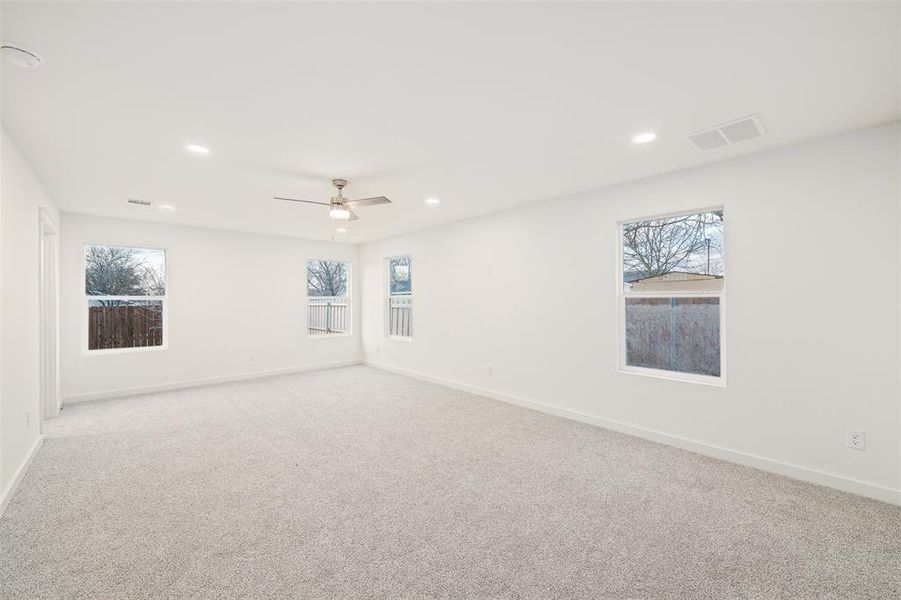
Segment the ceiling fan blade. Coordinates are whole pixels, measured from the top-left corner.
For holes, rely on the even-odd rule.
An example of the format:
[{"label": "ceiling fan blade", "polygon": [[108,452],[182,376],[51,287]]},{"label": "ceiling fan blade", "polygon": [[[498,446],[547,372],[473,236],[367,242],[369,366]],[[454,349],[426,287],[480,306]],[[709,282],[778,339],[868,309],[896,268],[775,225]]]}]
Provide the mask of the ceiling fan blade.
[{"label": "ceiling fan blade", "polygon": [[352,210],[348,209],[350,213],[350,216],[348,220],[358,220],[359,218]]},{"label": "ceiling fan blade", "polygon": [[282,197],[274,197],[274,199],[279,200],[295,202],[315,204],[320,205],[331,206],[331,203],[327,202],[312,201]]},{"label": "ceiling fan blade", "polygon": [[372,197],[352,200],[344,201],[347,206],[356,208],[361,207],[382,204],[387,204],[392,202],[387,197],[381,196],[376,197]]}]

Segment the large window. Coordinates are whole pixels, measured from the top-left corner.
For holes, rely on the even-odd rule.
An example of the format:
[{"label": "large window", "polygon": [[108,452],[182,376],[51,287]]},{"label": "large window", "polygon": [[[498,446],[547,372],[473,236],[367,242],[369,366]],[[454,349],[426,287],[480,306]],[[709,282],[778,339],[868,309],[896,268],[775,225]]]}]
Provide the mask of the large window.
[{"label": "large window", "polygon": [[398,256],[387,259],[388,283],[388,293],[386,302],[388,333],[389,337],[408,339],[411,338],[412,327],[411,323],[412,311],[412,260],[410,256]]},{"label": "large window", "polygon": [[312,337],[329,337],[351,334],[350,264],[345,262],[321,260],[311,260],[307,262],[308,318],[308,335]]},{"label": "large window", "polygon": [[687,380],[723,383],[724,352],[722,319],[724,307],[724,211],[717,209],[636,220],[620,223],[622,271],[620,307],[622,317],[620,366],[623,370],[673,376]]},{"label": "large window", "polygon": [[101,245],[87,245],[85,249],[85,276],[87,347],[88,351],[111,351],[141,348],[160,348],[165,346],[166,261],[165,250]]}]

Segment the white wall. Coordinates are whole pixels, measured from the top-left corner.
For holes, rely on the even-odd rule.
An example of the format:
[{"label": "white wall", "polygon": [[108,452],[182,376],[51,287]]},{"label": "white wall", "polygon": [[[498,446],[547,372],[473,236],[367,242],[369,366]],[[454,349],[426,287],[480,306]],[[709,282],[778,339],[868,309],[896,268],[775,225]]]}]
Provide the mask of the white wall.
[{"label": "white wall", "polygon": [[[306,261],[311,258],[351,260],[352,297],[357,297],[358,246],[107,218],[63,213],[60,254],[61,290],[61,385],[64,403],[185,382],[225,379],[242,375],[342,363],[359,360],[359,304],[354,302],[352,336],[309,340],[306,331]],[[82,328],[86,309],[84,292],[83,247],[87,243],[163,248],[167,251],[168,315],[167,349],[117,354],[88,355]]]},{"label": "white wall", "polygon": [[11,487],[22,470],[40,436],[39,319],[39,207],[46,206],[54,221],[58,217],[44,188],[9,136],[3,130],[0,163],[0,263],[1,292],[0,297],[0,390],[0,511]]},{"label": "white wall", "polygon": [[[607,188],[364,245],[361,250],[363,281],[364,354],[368,361],[482,390],[510,401],[542,403],[546,410],[604,424],[713,454],[896,501],[899,496],[899,311],[899,128],[889,125]],[[721,388],[617,372],[617,222],[623,219],[724,204],[726,228],[728,387]],[[413,256],[414,298],[412,343],[384,338],[384,257],[408,253]],[[868,448],[863,452],[845,448],[846,430],[865,429]],[[581,318],[556,319],[552,308],[566,302]]]}]

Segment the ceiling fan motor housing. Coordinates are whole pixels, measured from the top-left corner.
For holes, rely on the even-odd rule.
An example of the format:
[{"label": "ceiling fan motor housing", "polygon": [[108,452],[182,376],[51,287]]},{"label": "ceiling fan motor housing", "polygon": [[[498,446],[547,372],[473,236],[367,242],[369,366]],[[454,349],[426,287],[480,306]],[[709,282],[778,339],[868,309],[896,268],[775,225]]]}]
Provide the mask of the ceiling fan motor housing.
[{"label": "ceiling fan motor housing", "polygon": [[349,183],[344,179],[337,178],[332,180],[333,185],[338,189],[338,193],[330,199],[332,205],[339,205],[343,203],[346,199],[343,195],[343,188]]}]

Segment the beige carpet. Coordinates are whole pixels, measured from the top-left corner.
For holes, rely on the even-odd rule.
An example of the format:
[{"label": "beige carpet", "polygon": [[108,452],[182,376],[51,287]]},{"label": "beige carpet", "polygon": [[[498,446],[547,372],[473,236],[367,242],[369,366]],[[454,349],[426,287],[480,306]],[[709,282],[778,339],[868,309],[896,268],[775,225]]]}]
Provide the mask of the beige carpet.
[{"label": "beige carpet", "polygon": [[420,598],[901,598],[901,508],[725,463],[630,437],[364,367],[347,368],[73,406],[48,427],[47,439],[0,523],[0,595],[4,598]]}]

